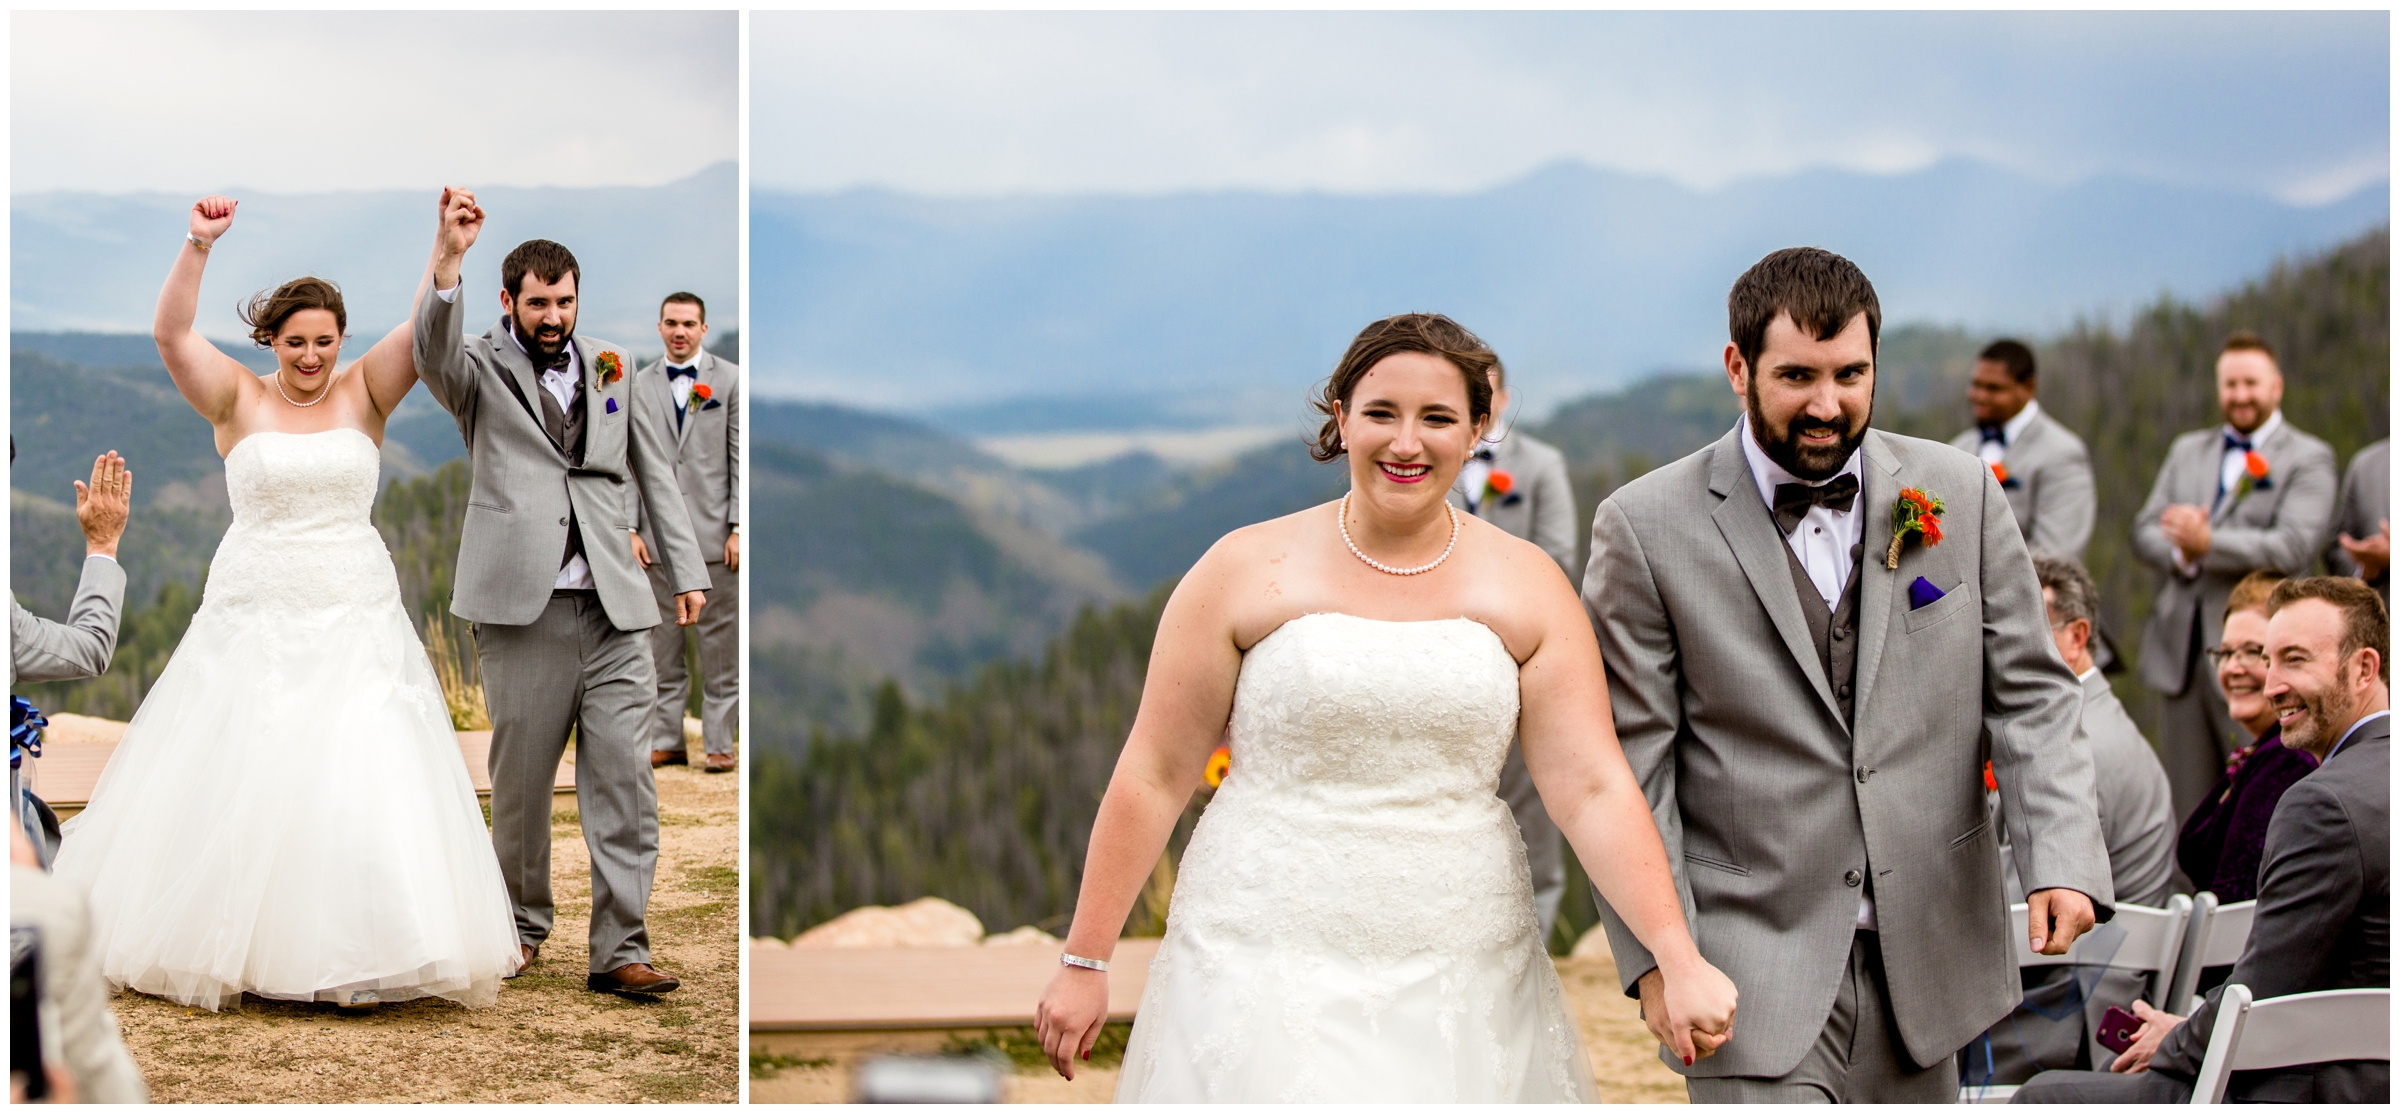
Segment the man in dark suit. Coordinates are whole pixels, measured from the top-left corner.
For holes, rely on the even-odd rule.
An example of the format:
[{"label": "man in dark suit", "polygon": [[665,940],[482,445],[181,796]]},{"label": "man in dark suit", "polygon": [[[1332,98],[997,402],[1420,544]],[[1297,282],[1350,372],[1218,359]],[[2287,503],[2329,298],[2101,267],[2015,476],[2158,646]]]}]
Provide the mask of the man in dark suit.
[{"label": "man in dark suit", "polygon": [[[2279,712],[2284,744],[2318,756],[2321,766],[2284,793],[2271,821],[2262,865],[2256,920],[2231,978],[2260,999],[2325,990],[2389,986],[2389,623],[2381,597],[2353,578],[2316,577],[2281,582],[2269,600],[2267,693]],[[2133,1010],[2144,1020],[2134,1045],[2105,1072],[2045,1072],[2018,1092],[2019,1102],[2187,1102],[2215,1024],[2221,987],[2187,1020],[2136,1002]],[[2388,1103],[2389,1066],[2387,1061],[2336,1061],[2275,1070],[2234,1073],[2227,1096],[2236,1101]]]}]

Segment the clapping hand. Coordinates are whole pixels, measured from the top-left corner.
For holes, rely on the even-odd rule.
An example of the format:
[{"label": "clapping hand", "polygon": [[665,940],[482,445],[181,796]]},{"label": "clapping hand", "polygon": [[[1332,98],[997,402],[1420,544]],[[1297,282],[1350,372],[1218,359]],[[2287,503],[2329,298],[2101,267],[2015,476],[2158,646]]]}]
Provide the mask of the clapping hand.
[{"label": "clapping hand", "polygon": [[198,200],[192,208],[190,218],[190,233],[205,245],[211,245],[228,229],[233,221],[238,202],[231,198],[220,195],[211,195]]},{"label": "clapping hand", "polygon": [[2389,566],[2391,537],[2389,519],[2381,520],[2378,533],[2364,540],[2354,538],[2345,533],[2340,536],[2339,543],[2352,562],[2359,566],[2361,579],[2372,581],[2380,577]]},{"label": "clapping hand", "polygon": [[2110,1065],[2109,1071],[2117,1073],[2145,1072],[2167,1033],[2184,1021],[2183,1017],[2166,1013],[2151,1006],[2146,1001],[2136,1000],[2131,1009],[2143,1024],[2135,1031],[2133,1043]]},{"label": "clapping hand", "polygon": [[2182,555],[2185,561],[2196,563],[2210,551],[2211,537],[2208,511],[2195,505],[2174,504],[2163,509],[2160,518],[2161,530]]},{"label": "clapping hand", "polygon": [[96,459],[89,483],[74,480],[77,519],[87,539],[87,555],[103,555],[114,559],[129,518],[131,474],[120,455],[112,450]]}]

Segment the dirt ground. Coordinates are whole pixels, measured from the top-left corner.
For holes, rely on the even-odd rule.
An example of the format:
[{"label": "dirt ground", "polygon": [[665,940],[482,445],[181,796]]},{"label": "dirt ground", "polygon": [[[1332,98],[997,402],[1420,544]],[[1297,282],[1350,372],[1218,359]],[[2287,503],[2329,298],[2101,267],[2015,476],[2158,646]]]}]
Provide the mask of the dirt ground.
[{"label": "dirt ground", "polygon": [[213,1014],[127,991],[111,1001],[135,1060],[149,1080],[153,1102],[734,1102],[744,1056],[738,1030],[738,775],[712,775],[674,765],[658,771],[661,849],[648,919],[655,966],[681,980],[681,988],[650,1003],[585,990],[590,891],[587,855],[570,798],[555,803],[552,866],[558,913],[553,934],[530,972],[506,983],[494,1008],[473,1011],[434,997],[349,1014],[332,1006],[244,998],[239,1008]]},{"label": "dirt ground", "polygon": [[[1569,1001],[1577,1017],[1602,1101],[1616,1103],[1685,1103],[1684,1083],[1657,1059],[1657,1044],[1639,1020],[1637,1005],[1619,991],[1613,962],[1605,956],[1555,960]],[[752,1077],[751,1101],[755,1103],[805,1103],[848,1102],[856,1058],[835,1054],[821,1057],[799,1056],[803,1064],[772,1069],[769,1078]],[[1114,1069],[1083,1069],[1072,1083],[1045,1068],[1016,1071],[1006,1081],[1008,1101],[1019,1103],[1106,1103],[1113,1100],[1118,1074]]]}]

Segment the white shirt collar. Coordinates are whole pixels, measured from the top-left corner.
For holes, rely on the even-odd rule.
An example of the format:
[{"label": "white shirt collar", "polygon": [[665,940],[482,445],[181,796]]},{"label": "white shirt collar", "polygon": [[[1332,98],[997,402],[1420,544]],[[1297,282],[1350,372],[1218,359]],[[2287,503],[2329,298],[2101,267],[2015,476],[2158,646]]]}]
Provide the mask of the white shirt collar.
[{"label": "white shirt collar", "polygon": [[2012,448],[2017,445],[2025,430],[2040,413],[2038,400],[2029,400],[2019,414],[2002,424],[2004,447]]},{"label": "white shirt collar", "polygon": [[[1774,506],[1774,489],[1782,483],[1799,483],[1811,486],[1819,486],[1832,481],[1833,476],[1821,481],[1807,481],[1793,475],[1771,459],[1758,444],[1745,413],[1741,418],[1737,431],[1739,440],[1762,499],[1770,509]],[[1859,477],[1863,481],[1859,451],[1855,450],[1835,476],[1847,474]],[[1853,512],[1858,509],[1854,501]]]},{"label": "white shirt collar", "polygon": [[2342,738],[2327,754],[2328,761],[2364,726],[2381,718],[2388,718],[2391,714],[2389,708],[2366,715],[2355,722]]},{"label": "white shirt collar", "polygon": [[2279,408],[2254,431],[2246,435],[2242,434],[2228,423],[2221,426],[2223,434],[2246,437],[2254,447],[2259,446],[2283,424]]},{"label": "white shirt collar", "polygon": [[2086,670],[2076,676],[2079,683],[2083,683],[2087,682],[2092,678],[2100,674],[2101,670],[2096,666]]}]

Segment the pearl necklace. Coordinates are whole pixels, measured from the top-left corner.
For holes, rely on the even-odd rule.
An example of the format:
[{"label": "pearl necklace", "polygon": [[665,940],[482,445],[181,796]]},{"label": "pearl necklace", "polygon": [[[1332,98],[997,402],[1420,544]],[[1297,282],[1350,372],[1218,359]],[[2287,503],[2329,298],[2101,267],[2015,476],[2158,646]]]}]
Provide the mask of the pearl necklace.
[{"label": "pearl necklace", "polygon": [[1390,574],[1404,576],[1418,575],[1432,570],[1444,562],[1454,550],[1459,534],[1459,525],[1456,508],[1445,501],[1444,506],[1449,513],[1451,528],[1449,542],[1442,554],[1430,563],[1413,568],[1399,568],[1387,565],[1367,556],[1355,543],[1347,529],[1346,516],[1350,495],[1346,492],[1342,498],[1337,522],[1344,542],[1357,559],[1378,570]]},{"label": "pearl necklace", "polygon": [[325,387],[321,388],[317,397],[308,403],[298,403],[293,401],[285,390],[279,367],[274,376],[275,384],[279,393],[288,404],[298,408],[304,408],[313,406],[323,402],[329,393],[331,382],[330,377]]}]

